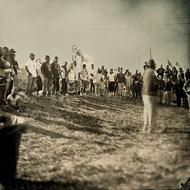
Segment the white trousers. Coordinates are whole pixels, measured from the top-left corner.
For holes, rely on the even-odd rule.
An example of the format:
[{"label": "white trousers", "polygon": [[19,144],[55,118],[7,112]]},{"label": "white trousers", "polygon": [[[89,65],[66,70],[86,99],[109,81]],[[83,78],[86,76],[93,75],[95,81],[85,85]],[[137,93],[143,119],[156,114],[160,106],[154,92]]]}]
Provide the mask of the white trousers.
[{"label": "white trousers", "polygon": [[156,120],[155,122],[156,112],[157,96],[145,95],[142,96],[144,105],[144,111],[143,115],[144,119],[144,129],[145,127],[152,128],[150,127],[155,126]]}]

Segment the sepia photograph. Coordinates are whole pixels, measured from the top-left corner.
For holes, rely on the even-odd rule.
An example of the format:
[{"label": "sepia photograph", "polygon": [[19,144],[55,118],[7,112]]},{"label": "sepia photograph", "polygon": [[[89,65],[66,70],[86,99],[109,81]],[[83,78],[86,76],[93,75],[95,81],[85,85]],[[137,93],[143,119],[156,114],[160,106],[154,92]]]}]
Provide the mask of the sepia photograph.
[{"label": "sepia photograph", "polygon": [[190,190],[190,0],[0,0],[0,190]]}]

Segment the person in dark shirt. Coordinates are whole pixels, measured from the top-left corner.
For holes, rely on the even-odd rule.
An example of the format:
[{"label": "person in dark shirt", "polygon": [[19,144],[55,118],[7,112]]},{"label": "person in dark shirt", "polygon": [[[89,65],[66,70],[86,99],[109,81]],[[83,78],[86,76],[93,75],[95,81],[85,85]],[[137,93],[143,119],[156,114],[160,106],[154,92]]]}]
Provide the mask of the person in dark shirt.
[{"label": "person in dark shirt", "polygon": [[139,98],[141,93],[140,92],[140,76],[138,72],[138,70],[136,70],[136,72],[133,76],[133,97],[135,98]]},{"label": "person in dark shirt", "polygon": [[169,65],[166,66],[165,75],[168,79],[169,78],[172,76],[172,70],[171,70]]},{"label": "person in dark shirt", "polygon": [[185,75],[182,68],[180,66],[179,71],[179,75],[177,76],[183,80],[185,80]]},{"label": "person in dark shirt", "polygon": [[149,68],[148,62],[145,62],[144,66],[143,67],[144,71]]},{"label": "person in dark shirt", "polygon": [[174,86],[174,92],[176,96],[177,106],[181,106],[181,100],[183,96],[183,83],[181,79],[179,78],[178,78]]},{"label": "person in dark shirt", "polygon": [[120,71],[117,75],[116,78],[116,82],[118,86],[118,95],[121,96],[123,95],[123,90],[125,83],[125,77],[123,73],[123,69],[121,68],[120,67]]},{"label": "person in dark shirt", "polygon": [[58,93],[60,89],[59,83],[60,75],[60,67],[58,63],[58,58],[56,55],[55,59],[51,65],[51,67],[53,78],[53,90],[52,88],[53,94],[58,95]]},{"label": "person in dark shirt", "polygon": [[47,95],[47,91],[49,96],[51,95],[52,83],[52,73],[51,68],[50,59],[49,55],[46,55],[45,60],[46,61],[42,64],[41,71],[44,77],[43,86],[43,95],[45,96]]},{"label": "person in dark shirt", "polygon": [[4,53],[2,47],[0,50],[0,109],[1,109],[5,106],[6,98],[6,83],[7,77],[6,70],[10,68],[10,66],[6,64],[6,60],[4,58]]},{"label": "person in dark shirt", "polygon": [[161,65],[161,67],[157,69],[157,73],[158,75],[156,76],[160,76],[159,75],[163,77],[164,76],[165,68],[164,70],[163,65]]},{"label": "person in dark shirt", "polygon": [[13,84],[15,89],[15,87],[18,87],[18,72],[19,66],[17,61],[15,60],[16,54],[15,55],[16,51],[14,49],[10,49],[10,60],[12,71],[13,82],[11,92],[13,88]]},{"label": "person in dark shirt", "polygon": [[188,105],[189,111],[190,114],[190,79],[186,80],[186,81],[184,85],[184,90],[186,94],[187,98]]},{"label": "person in dark shirt", "polygon": [[172,101],[172,97],[173,89],[172,77],[166,79],[165,92],[165,101],[166,105],[170,105],[171,101]]},{"label": "person in dark shirt", "polygon": [[190,69],[188,68],[185,73],[185,79],[186,81],[190,79]]},{"label": "person in dark shirt", "polygon": [[158,75],[158,92],[159,100],[159,104],[162,104],[163,102],[164,93],[165,85],[165,81],[163,79],[162,75]]},{"label": "person in dark shirt", "polygon": [[174,66],[172,70],[172,80],[173,82],[177,81],[177,78],[178,72],[175,66]]},{"label": "person in dark shirt", "polygon": [[64,65],[61,66],[61,94],[65,96],[67,93],[67,87],[68,73],[67,64],[69,63],[65,62]]}]

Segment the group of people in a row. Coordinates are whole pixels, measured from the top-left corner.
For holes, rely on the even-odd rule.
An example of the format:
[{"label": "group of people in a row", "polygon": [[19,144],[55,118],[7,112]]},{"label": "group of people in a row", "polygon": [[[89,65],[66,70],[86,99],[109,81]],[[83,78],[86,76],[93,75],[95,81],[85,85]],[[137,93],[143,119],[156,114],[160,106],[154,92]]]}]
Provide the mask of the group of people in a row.
[{"label": "group of people in a row", "polygon": [[[66,61],[61,67],[58,61],[58,57],[56,57],[51,64],[49,55],[45,56],[45,62],[42,63],[40,59],[35,60],[35,56],[32,52],[29,59],[26,63],[25,67],[28,74],[28,79],[27,88],[26,92],[28,96],[32,96],[35,91],[39,94],[41,90],[43,96],[75,94],[78,95],[84,95],[88,94],[93,95],[117,95],[122,96],[126,94],[133,95],[137,97],[140,96],[140,84],[136,86],[137,79],[142,85],[142,75],[137,71],[134,77],[127,69],[124,73],[122,67],[119,67],[116,72],[113,68],[108,72],[106,68],[102,67],[97,69],[95,68],[94,64],[86,65],[87,64],[77,65],[77,61],[73,61],[70,65]],[[132,92],[134,88],[134,93]]]},{"label": "group of people in a row", "polygon": [[[69,64],[66,62],[62,65],[59,64],[59,59],[57,55],[51,63],[50,56],[46,55],[44,63],[39,59],[35,59],[34,53],[31,53],[28,60],[26,61],[25,68],[28,75],[26,91],[26,95],[29,97],[34,95],[39,96],[66,95],[99,95],[104,96],[108,95],[127,96],[131,96],[135,98],[142,98],[143,76],[145,72],[149,67],[149,63],[145,62],[143,69],[145,70],[142,75],[137,69],[134,75],[128,70],[124,71],[122,67],[118,67],[117,69],[110,69],[109,71],[103,66],[100,68],[95,68],[95,64],[89,64],[79,63],[75,60]],[[189,87],[190,73],[188,68],[185,73],[181,67],[178,69],[168,64],[164,69],[162,65],[155,71],[156,81],[156,89],[160,104],[164,103],[168,105],[172,103],[174,99],[179,107],[183,101],[183,106],[188,106],[188,97],[187,93]],[[15,59],[15,50],[4,47],[0,49],[0,105],[7,103],[9,99],[17,99],[11,95],[17,96],[18,92],[18,71],[19,67],[17,62]]]},{"label": "group of people in a row", "polygon": [[190,82],[190,70],[188,69],[184,72],[181,66],[178,70],[175,66],[171,66],[167,65],[165,70],[162,65],[156,70],[157,80],[157,87],[159,99],[159,103],[161,104],[164,103],[168,105],[175,101],[177,104],[177,106],[181,106],[182,102],[184,107],[188,107],[188,94]]}]

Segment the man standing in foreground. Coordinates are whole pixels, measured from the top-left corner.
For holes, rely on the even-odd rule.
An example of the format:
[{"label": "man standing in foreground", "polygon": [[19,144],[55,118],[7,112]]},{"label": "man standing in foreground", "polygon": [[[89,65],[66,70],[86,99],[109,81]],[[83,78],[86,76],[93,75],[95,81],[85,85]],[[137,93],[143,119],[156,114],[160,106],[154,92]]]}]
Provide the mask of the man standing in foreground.
[{"label": "man standing in foreground", "polygon": [[155,124],[156,111],[157,97],[157,79],[155,73],[156,66],[154,61],[152,58],[149,62],[149,67],[145,72],[143,78],[143,84],[142,91],[143,97],[142,95],[144,106],[144,121],[143,132],[145,132],[150,133],[153,126],[154,128]]},{"label": "man standing in foreground", "polygon": [[28,74],[28,80],[26,93],[28,96],[32,96],[32,92],[35,90],[36,86],[37,71],[36,67],[35,56],[32,52],[30,55],[30,59],[28,60],[27,61],[25,67]]}]

